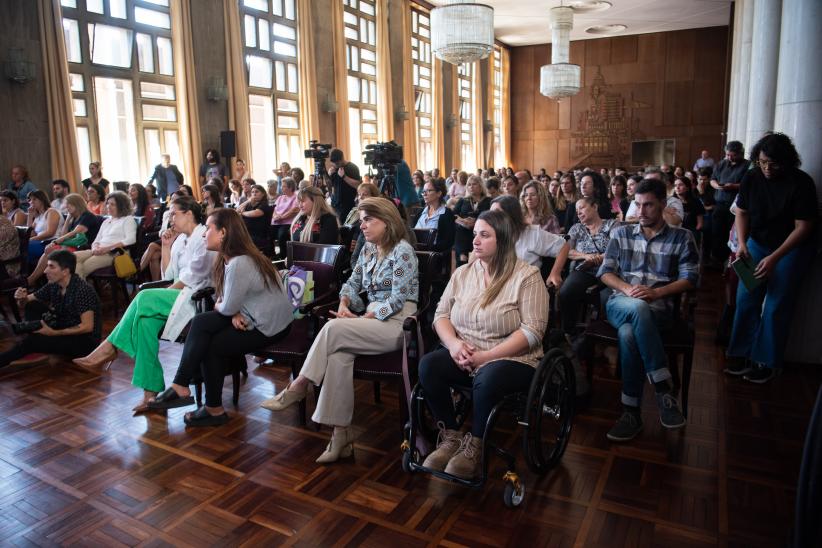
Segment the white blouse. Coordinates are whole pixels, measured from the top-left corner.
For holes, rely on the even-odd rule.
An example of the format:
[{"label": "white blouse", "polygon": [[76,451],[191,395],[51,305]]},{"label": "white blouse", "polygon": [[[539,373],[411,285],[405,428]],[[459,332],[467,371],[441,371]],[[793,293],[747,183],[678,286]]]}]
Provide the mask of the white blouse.
[{"label": "white blouse", "polygon": [[527,263],[531,265],[539,267],[542,257],[557,257],[563,246],[566,243],[563,237],[546,231],[535,225],[528,225],[517,241],[515,248],[517,257]]},{"label": "white blouse", "polygon": [[136,241],[137,224],[135,218],[131,215],[121,217],[116,218],[112,217],[106,218],[101,225],[96,237],[93,243],[104,246],[120,242],[125,246],[133,245]]}]

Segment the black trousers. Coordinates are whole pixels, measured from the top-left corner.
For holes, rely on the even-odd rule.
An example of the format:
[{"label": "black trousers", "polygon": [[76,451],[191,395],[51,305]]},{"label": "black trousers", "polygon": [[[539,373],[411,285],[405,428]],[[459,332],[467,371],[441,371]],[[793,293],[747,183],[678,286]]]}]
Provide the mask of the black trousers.
[{"label": "black trousers", "polygon": [[[94,350],[100,341],[90,334],[59,336],[45,336],[37,334],[31,334],[24,337],[22,341],[9,350],[0,354],[0,367],[6,366],[11,362],[33,353],[39,353],[61,355],[71,358],[86,356]],[[39,320],[47,308],[36,300],[26,305],[25,314],[25,320],[30,321]]]},{"label": "black trousers", "polygon": [[[280,251],[275,254],[278,259],[285,259],[287,255],[287,243],[291,238],[290,229],[290,225],[271,225],[271,236],[272,246],[277,245]],[[276,250],[277,249],[272,249],[272,255]]]},{"label": "black trousers", "polygon": [[205,382],[206,392],[206,405],[210,407],[222,407],[222,393],[225,374],[232,372],[230,368],[234,362],[248,353],[269,345],[285,337],[290,330],[290,326],[272,337],[268,337],[256,329],[245,331],[235,329],[232,324],[231,317],[223,315],[214,310],[196,315],[192,321],[185,342],[180,364],[173,383],[186,387],[196,379],[201,379]]},{"label": "black trousers", "polygon": [[437,421],[442,421],[447,429],[458,429],[450,387],[471,387],[473,412],[472,427],[472,436],[483,438],[487,421],[493,407],[507,395],[528,390],[536,368],[522,363],[506,360],[493,361],[481,367],[473,378],[466,372],[458,368],[447,349],[441,347],[422,358],[419,371],[419,380],[423,387],[427,404]]},{"label": "black trousers", "polygon": [[597,277],[587,272],[572,270],[563,282],[558,295],[559,301],[561,322],[563,332],[567,334],[573,334],[580,319],[580,311],[585,301],[587,288],[598,283]]},{"label": "black trousers", "polygon": [[727,245],[730,232],[735,220],[734,216],[730,211],[730,203],[717,202],[712,213],[711,250],[713,259],[719,261],[724,261],[728,256],[730,251]]}]

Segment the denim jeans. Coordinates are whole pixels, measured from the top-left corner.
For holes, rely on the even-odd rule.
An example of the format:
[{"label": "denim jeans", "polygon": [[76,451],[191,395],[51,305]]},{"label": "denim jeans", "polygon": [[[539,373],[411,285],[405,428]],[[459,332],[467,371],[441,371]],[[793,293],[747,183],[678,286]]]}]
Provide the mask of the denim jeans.
[{"label": "denim jeans", "polygon": [[[778,262],[772,275],[750,293],[740,280],[737,291],[736,308],[730,342],[727,349],[727,356],[746,358],[773,368],[781,366],[798,294],[801,287],[801,281],[813,261],[814,246],[806,243],[793,249]],[[766,256],[773,252],[750,237],[747,242],[752,264],[756,265]]]},{"label": "denim jeans", "polygon": [[619,356],[622,373],[623,386],[621,400],[623,404],[638,407],[641,402],[643,390],[643,373],[652,384],[672,378],[667,363],[667,358],[662,341],[661,332],[672,324],[672,319],[667,311],[654,309],[645,301],[623,295],[613,295],[606,304],[606,314],[609,323],[618,330],[619,346]]}]

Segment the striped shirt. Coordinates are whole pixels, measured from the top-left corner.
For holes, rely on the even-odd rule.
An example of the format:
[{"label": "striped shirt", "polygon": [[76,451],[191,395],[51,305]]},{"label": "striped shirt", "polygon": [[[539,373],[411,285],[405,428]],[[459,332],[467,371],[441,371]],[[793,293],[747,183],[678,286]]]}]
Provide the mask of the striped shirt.
[{"label": "striped shirt", "polygon": [[[698,256],[694,240],[689,230],[672,227],[665,224],[661,230],[649,240],[644,236],[640,224],[616,227],[612,232],[603,262],[597,274],[598,278],[607,273],[615,274],[628,284],[656,287],[675,281],[684,279],[696,285],[698,277]],[[671,304],[666,300],[651,302],[651,308],[666,308]]]},{"label": "striped shirt", "polygon": [[478,259],[455,270],[440,300],[433,323],[442,318],[449,318],[459,338],[485,352],[497,346],[518,330],[522,331],[531,344],[529,350],[524,355],[504,357],[499,359],[516,361],[535,367],[543,356],[541,341],[547,325],[548,315],[548,292],[538,269],[518,259],[511,276],[495,300],[483,309],[480,305],[486,286],[483,265]]}]

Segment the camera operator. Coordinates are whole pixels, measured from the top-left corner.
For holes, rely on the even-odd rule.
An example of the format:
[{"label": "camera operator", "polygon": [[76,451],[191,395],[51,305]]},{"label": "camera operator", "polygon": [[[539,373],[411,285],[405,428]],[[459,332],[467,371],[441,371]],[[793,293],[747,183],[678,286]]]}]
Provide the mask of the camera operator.
[{"label": "camera operator", "polygon": [[330,153],[329,160],[333,165],[328,171],[331,181],[332,205],[339,219],[340,223],[344,222],[349,212],[353,208],[356,195],[356,190],[362,181],[358,167],[354,164],[345,160],[343,152],[339,149],[332,149]]},{"label": "camera operator", "polygon": [[75,273],[76,257],[70,251],[58,250],[49,254],[45,274],[49,283],[30,295],[25,288],[18,288],[14,296],[20,306],[24,307],[27,321],[13,326],[17,333],[29,333],[15,346],[6,352],[0,353],[0,368],[31,353],[59,354],[74,358],[87,355],[99,344],[101,335],[100,302],[93,288]]}]

